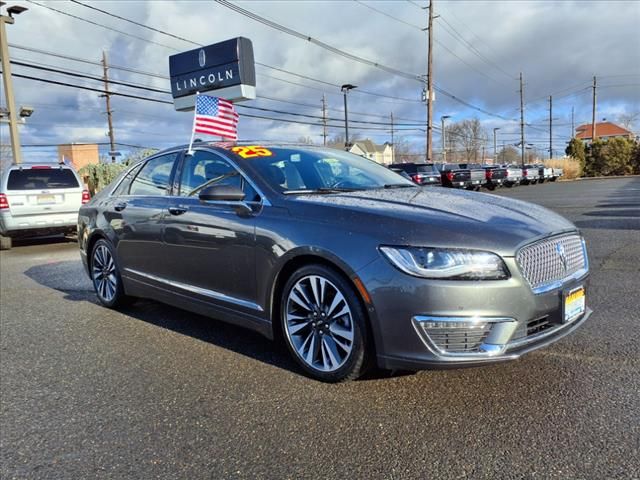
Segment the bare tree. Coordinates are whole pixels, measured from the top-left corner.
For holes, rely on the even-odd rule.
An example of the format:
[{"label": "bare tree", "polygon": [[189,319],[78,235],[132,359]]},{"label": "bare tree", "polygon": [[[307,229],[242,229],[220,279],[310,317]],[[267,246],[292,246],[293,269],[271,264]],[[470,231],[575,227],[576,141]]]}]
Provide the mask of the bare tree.
[{"label": "bare tree", "polygon": [[302,144],[309,145],[313,145],[314,143],[313,139],[309,136],[301,136],[297,138],[297,143]]},{"label": "bare tree", "polygon": [[447,158],[459,160],[462,159],[468,162],[479,162],[481,159],[481,150],[483,145],[486,145],[488,136],[479,119],[474,118],[454,123],[450,125],[446,128],[447,140],[447,150],[452,154]]},{"label": "bare tree", "polygon": [[516,164],[520,162],[520,153],[512,146],[506,146],[498,153],[497,157],[498,163],[503,164]]},{"label": "bare tree", "polygon": [[626,129],[632,131],[633,127],[640,116],[640,112],[627,112],[629,113],[624,113],[617,115],[617,119],[620,124]]},{"label": "bare tree", "polygon": [[[342,134],[338,134],[328,139],[327,144],[328,147],[339,149],[344,149],[345,143],[345,136]],[[351,144],[357,142],[361,137],[356,133],[351,134],[349,139]]]},{"label": "bare tree", "polygon": [[420,152],[405,138],[401,137],[395,139],[394,150],[394,159],[395,163],[419,162],[423,161],[424,156],[424,152]]}]

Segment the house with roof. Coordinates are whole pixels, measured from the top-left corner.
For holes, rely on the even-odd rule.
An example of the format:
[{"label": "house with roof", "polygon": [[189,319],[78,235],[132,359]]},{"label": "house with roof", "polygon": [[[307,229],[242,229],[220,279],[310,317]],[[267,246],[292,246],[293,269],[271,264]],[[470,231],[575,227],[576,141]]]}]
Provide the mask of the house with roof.
[{"label": "house with roof", "polygon": [[356,154],[375,161],[380,164],[387,165],[393,163],[393,152],[392,145],[387,142],[381,145],[376,144],[369,139],[355,141],[349,150],[349,152]]},{"label": "house with roof", "polygon": [[[635,135],[630,131],[611,122],[604,121],[602,122],[596,122],[596,138],[606,140],[612,138],[623,138],[633,140]],[[592,124],[584,124],[576,128],[576,138],[577,138],[587,143],[591,143],[592,139]]]}]

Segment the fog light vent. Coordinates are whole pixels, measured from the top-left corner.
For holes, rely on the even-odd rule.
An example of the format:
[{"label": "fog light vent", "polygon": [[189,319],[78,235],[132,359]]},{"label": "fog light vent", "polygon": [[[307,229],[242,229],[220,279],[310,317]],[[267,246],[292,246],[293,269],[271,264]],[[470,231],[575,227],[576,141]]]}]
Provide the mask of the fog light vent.
[{"label": "fog light vent", "polygon": [[429,350],[443,360],[486,358],[492,357],[502,354],[515,331],[518,323],[514,318],[474,316],[464,317],[452,317],[419,315],[412,318],[413,323],[416,330]]},{"label": "fog light vent", "polygon": [[485,342],[491,331],[492,324],[484,322],[476,322],[470,321],[466,322],[434,321],[419,322],[425,334],[429,339],[440,351],[448,353],[472,353],[480,351],[480,346]]}]

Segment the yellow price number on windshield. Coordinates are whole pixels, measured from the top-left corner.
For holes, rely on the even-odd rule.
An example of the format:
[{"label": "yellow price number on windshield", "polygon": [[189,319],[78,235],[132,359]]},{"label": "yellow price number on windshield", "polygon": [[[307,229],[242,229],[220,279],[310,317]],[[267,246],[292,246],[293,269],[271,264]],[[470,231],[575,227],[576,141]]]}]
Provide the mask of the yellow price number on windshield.
[{"label": "yellow price number on windshield", "polygon": [[274,155],[271,151],[266,148],[257,146],[237,146],[230,149],[235,153],[244,158],[268,157]]}]

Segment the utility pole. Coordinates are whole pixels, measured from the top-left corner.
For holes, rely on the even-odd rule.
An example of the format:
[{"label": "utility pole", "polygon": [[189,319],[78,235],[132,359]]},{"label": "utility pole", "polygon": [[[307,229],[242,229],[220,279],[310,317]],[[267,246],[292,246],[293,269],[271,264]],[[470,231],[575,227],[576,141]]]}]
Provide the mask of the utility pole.
[{"label": "utility pole", "polygon": [[573,139],[575,135],[574,116],[574,108],[572,105],[571,114],[571,138]]},{"label": "utility pole", "polygon": [[592,117],[592,143],[596,141],[597,136],[596,127],[596,95],[597,83],[596,76],[594,76],[593,79],[593,94]]},{"label": "utility pole", "polygon": [[113,154],[115,151],[115,143],[113,127],[112,122],[112,112],[110,104],[110,97],[108,73],[108,67],[106,55],[105,51],[103,51],[102,59],[103,71],[104,88],[106,93],[100,96],[105,97],[106,103],[106,111],[108,123],[108,133],[110,141],[110,146],[111,160],[113,164],[117,160]]},{"label": "utility pole", "polygon": [[27,10],[25,7],[15,6],[7,8],[8,16],[0,14],[0,52],[6,101],[9,120],[9,127],[11,144],[14,163],[18,164],[22,163],[21,147],[18,128],[19,123],[14,96],[7,35],[6,30],[6,24],[14,24],[15,20],[13,14],[19,14]]},{"label": "utility pole", "polygon": [[549,96],[549,159],[553,159],[552,131],[553,126],[552,109],[552,96]]},{"label": "utility pole", "polygon": [[426,161],[428,164],[431,160],[432,154],[432,129],[433,107],[432,101],[433,99],[433,20],[433,7],[434,0],[429,0],[428,15],[428,42],[427,65],[427,128],[426,151]]},{"label": "utility pole", "polygon": [[325,94],[323,94],[322,99],[322,110],[323,132],[323,145],[326,146],[327,144],[327,120],[326,99]]},{"label": "utility pole", "polygon": [[524,119],[524,102],[523,83],[522,72],[520,72],[519,80],[520,86],[520,107],[521,119],[520,123],[521,143],[521,161],[523,167],[525,163],[525,145],[524,124],[525,126]]},{"label": "utility pole", "polygon": [[391,121],[391,163],[394,164],[395,162],[395,155],[394,153],[395,149],[394,136],[394,120],[393,113],[392,111],[390,115]]},{"label": "utility pole", "polygon": [[500,127],[495,127],[493,130],[493,147],[495,160],[493,161],[497,160],[497,137],[496,133],[499,129],[500,131]]}]

